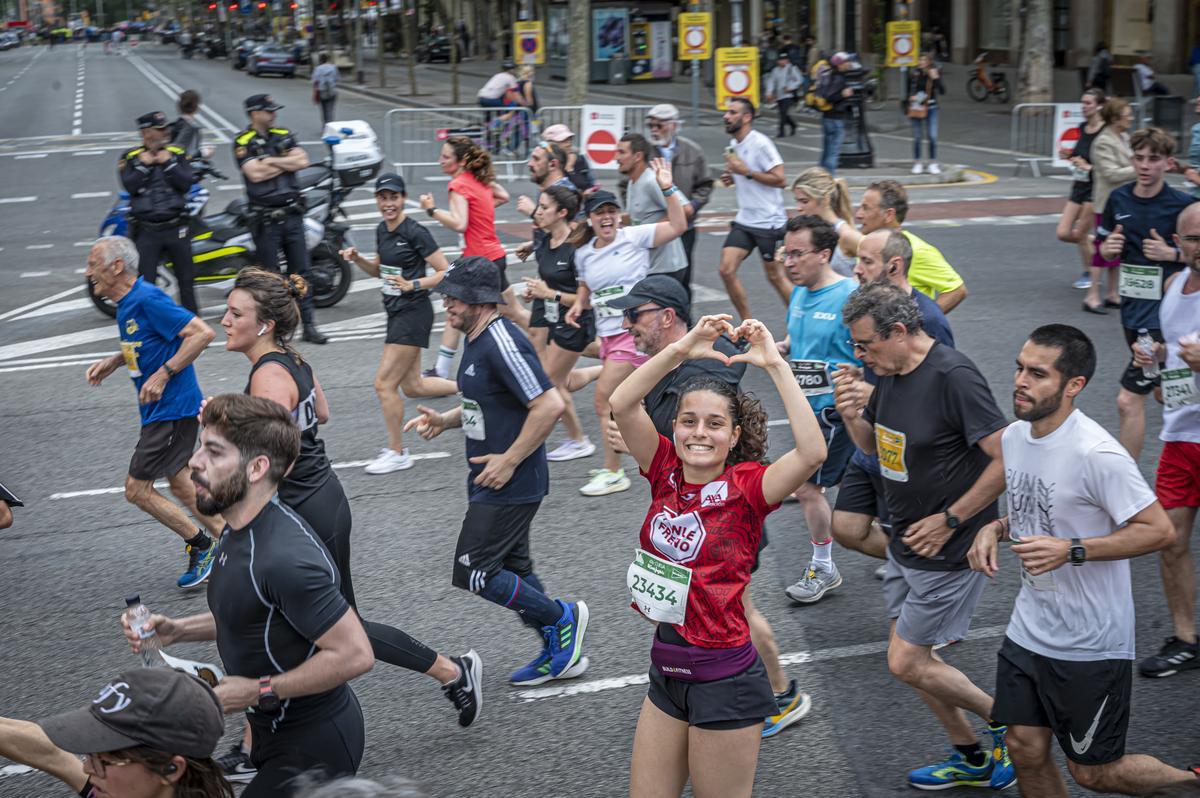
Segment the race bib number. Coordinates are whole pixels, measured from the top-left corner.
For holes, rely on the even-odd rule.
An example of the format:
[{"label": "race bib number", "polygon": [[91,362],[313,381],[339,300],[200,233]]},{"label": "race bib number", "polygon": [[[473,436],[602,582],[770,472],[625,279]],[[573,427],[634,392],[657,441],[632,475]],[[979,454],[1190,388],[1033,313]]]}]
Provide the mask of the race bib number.
[{"label": "race bib number", "polygon": [[614,285],[595,291],[592,295],[593,303],[595,307],[596,316],[600,318],[618,317],[622,315],[623,311],[619,309],[608,307],[608,302],[624,296],[629,292],[631,286],[625,285]]},{"label": "race bib number", "polygon": [[389,276],[402,277],[402,270],[400,267],[380,264],[380,276],[382,280],[381,289],[381,293],[388,296],[399,296],[403,293],[400,288],[387,279]]},{"label": "race bib number", "polygon": [[633,602],[647,618],[659,622],[680,625],[685,622],[686,607],[692,572],[690,568],[671,563],[639,548],[627,572],[627,585]]},{"label": "race bib number", "polygon": [[548,323],[555,324],[559,322],[560,316],[560,303],[554,300],[544,300],[544,318]]},{"label": "race bib number", "polygon": [[466,437],[473,440],[482,441],[486,439],[486,434],[484,416],[479,404],[464,397],[461,401],[461,423]]},{"label": "race bib number", "polygon": [[1163,402],[1168,409],[1174,410],[1200,402],[1200,393],[1197,389],[1195,374],[1187,367],[1178,369],[1165,370],[1160,373]]},{"label": "race bib number", "polygon": [[121,341],[121,349],[124,361],[130,378],[135,379],[143,376],[138,363],[138,355],[137,350],[141,342]]},{"label": "race bib number", "polygon": [[1123,297],[1157,301],[1162,299],[1163,271],[1161,267],[1136,265],[1123,263],[1120,265],[1119,294]]},{"label": "race bib number", "polygon": [[316,426],[318,422],[317,418],[316,403],[317,396],[314,388],[307,397],[302,400],[292,414],[295,421],[298,427],[302,432],[307,430]]},{"label": "race bib number", "polygon": [[891,480],[906,483],[909,479],[905,458],[906,451],[906,434],[876,423],[875,430],[876,453],[879,459],[882,475]]},{"label": "race bib number", "polygon": [[1071,167],[1070,173],[1073,181],[1078,182],[1090,182],[1091,178],[1091,171],[1076,167]]},{"label": "race bib number", "polygon": [[1021,569],[1021,576],[1022,584],[1030,589],[1040,591],[1057,592],[1057,586],[1055,581],[1053,571],[1034,576],[1028,570],[1023,567]]},{"label": "race bib number", "polygon": [[821,360],[791,360],[790,363],[793,374],[799,386],[806,397],[833,394],[833,388],[830,380],[828,364]]}]

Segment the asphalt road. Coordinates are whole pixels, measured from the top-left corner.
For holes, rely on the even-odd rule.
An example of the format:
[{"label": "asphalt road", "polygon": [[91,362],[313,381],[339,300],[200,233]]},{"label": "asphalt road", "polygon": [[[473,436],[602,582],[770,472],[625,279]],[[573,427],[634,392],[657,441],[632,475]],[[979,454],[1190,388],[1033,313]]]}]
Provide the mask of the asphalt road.
[{"label": "asphalt road", "polygon": [[[137,665],[116,628],[123,597],[137,591],[153,610],[179,615],[204,610],[203,596],[173,587],[185,560],[175,537],[122,500],[119,490],[137,434],[135,395],[117,378],[94,390],[82,378],[87,363],[114,350],[116,327],[88,305],[82,291],[84,256],[116,188],[115,161],[140,113],[170,106],[175,87],[200,87],[217,140],[242,122],[241,98],[265,90],[289,107],[280,117],[308,142],[319,132],[305,81],[246,77],[222,62],[182,61],[174,49],[149,46],[129,58],[64,47],[0,52],[0,199],[5,217],[0,238],[0,419],[5,431],[0,477],[28,503],[0,539],[0,712],[32,719],[83,704],[112,673]],[[485,707],[478,725],[462,731],[432,681],[382,665],[355,683],[369,728],[363,774],[401,773],[426,784],[433,795],[610,796],[625,792],[631,742],[648,662],[649,628],[628,609],[622,577],[647,505],[645,483],[616,496],[589,500],[576,492],[599,457],[552,466],[552,489],[533,527],[533,545],[540,575],[555,596],[586,599],[594,614],[587,641],[592,668],[580,681],[520,692],[507,686],[506,674],[535,654],[531,638],[508,613],[449,585],[453,547],[466,502],[460,433],[410,445],[424,459],[408,472],[372,478],[360,468],[386,442],[372,387],[384,329],[374,282],[362,279],[343,303],[319,316],[335,340],[325,347],[302,346],[325,387],[334,416],[322,433],[355,512],[355,580],[363,616],[396,624],[448,654],[476,647],[485,661]],[[874,562],[843,550],[835,553],[846,583],[814,607],[792,607],[783,592],[808,561],[808,538],[798,506],[788,503],[768,521],[772,542],[751,593],[775,629],[791,673],[815,699],[810,717],[762,747],[756,787],[759,795],[883,796],[908,794],[903,774],[942,755],[946,740],[915,694],[889,677],[883,653],[886,629]],[[914,190],[914,228],[942,249],[967,279],[971,297],[950,316],[961,347],[987,375],[1003,409],[1010,407],[1012,361],[1028,330],[1052,320],[1076,324],[1093,336],[1101,350],[1101,369],[1080,405],[1109,429],[1116,429],[1115,382],[1125,360],[1116,315],[1102,319],[1079,312],[1074,249],[1054,241],[1052,212],[1067,186],[1062,181],[1003,178],[993,184]],[[1128,748],[1183,765],[1200,760],[1194,711],[1197,675],[1136,682]],[[946,657],[987,690],[993,684],[995,655],[1019,583],[1014,562],[1006,553],[1001,573],[983,596],[969,640],[947,650]],[[1154,557],[1134,562],[1140,655],[1149,654],[1170,631]],[[725,310],[716,263],[731,192],[719,191],[698,243],[698,298],[705,311]],[[217,345],[199,358],[199,374],[205,393],[241,390],[249,364]],[[754,312],[782,336],[785,311],[752,261],[743,268]],[[0,777],[0,796],[67,795],[47,777],[35,774]],[[343,94],[340,116],[381,124],[387,105]],[[368,190],[350,210],[360,243],[369,245],[374,222]],[[750,372],[747,384],[779,419],[781,406],[764,375]],[[1152,407],[1142,470],[1153,475],[1159,422]],[[505,244],[516,245],[525,229],[505,207]],[[811,153],[788,149],[789,176],[812,161]],[[216,658],[214,645],[180,645],[183,656]],[[576,397],[585,426],[595,427],[589,391]],[[221,144],[217,163],[233,175],[228,144]],[[239,194],[214,190],[214,208]],[[719,131],[701,141],[719,153]],[[205,305],[219,306],[220,295],[202,295]],[[454,239],[437,229],[440,243],[453,248]],[[778,427],[774,445],[787,445]]]}]

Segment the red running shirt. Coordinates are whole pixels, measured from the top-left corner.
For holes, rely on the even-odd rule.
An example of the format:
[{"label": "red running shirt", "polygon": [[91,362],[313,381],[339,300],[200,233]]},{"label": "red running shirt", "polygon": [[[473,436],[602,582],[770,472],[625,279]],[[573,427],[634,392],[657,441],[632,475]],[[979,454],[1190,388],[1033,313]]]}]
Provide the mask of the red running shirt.
[{"label": "red running shirt", "polygon": [[463,257],[480,256],[493,261],[505,257],[506,253],[498,238],[495,229],[495,203],[491,188],[483,184],[471,172],[463,171],[450,181],[448,190],[459,194],[467,200],[468,210],[467,226],[464,235],[465,246],[462,253]]},{"label": "red running shirt", "polygon": [[684,625],[673,626],[689,644],[706,648],[733,648],[751,641],[741,597],[750,579],[766,515],[779,508],[779,504],[768,505],[762,495],[762,479],[767,467],[757,462],[744,462],[728,467],[718,478],[705,485],[693,485],[683,482],[683,466],[671,441],[659,435],[659,445],[648,472],[640,472],[651,484],[652,500],[638,540],[642,549],[662,558],[693,569]]}]

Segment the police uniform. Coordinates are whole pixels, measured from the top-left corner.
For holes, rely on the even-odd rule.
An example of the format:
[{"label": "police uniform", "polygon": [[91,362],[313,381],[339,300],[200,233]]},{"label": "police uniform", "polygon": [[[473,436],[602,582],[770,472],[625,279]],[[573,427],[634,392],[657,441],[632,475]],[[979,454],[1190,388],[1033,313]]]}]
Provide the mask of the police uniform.
[{"label": "police uniform", "polygon": [[[164,255],[171,262],[178,284],[181,304],[194,313],[198,311],[193,289],[194,272],[186,204],[188,192],[195,181],[195,175],[183,149],[168,145],[163,148],[170,156],[166,163],[144,164],[139,156],[149,150],[143,145],[124,152],[118,162],[119,179],[130,196],[130,235],[138,249],[140,274],[148,283],[155,284],[159,264]],[[164,129],[169,125],[163,112],[152,112],[137,118],[139,129]]]},{"label": "police uniform", "polygon": [[[298,274],[308,279],[309,258],[304,232],[304,207],[296,175],[288,171],[267,180],[253,182],[242,172],[250,208],[252,232],[260,266],[269,270],[280,271],[280,251],[285,254],[289,274]],[[283,127],[270,127],[265,135],[251,126],[237,134],[234,143],[234,156],[239,169],[249,160],[282,156],[300,145],[294,133]],[[314,326],[311,292],[299,301],[304,330],[304,340],[324,344],[324,338]],[[276,111],[284,107],[274,103],[268,95],[253,95],[245,100],[245,111]]]}]

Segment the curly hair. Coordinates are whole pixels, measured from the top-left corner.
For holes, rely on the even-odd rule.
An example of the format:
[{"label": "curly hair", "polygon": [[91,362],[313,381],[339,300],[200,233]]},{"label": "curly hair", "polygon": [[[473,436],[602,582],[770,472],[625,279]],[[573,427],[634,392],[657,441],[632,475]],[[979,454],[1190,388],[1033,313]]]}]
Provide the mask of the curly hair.
[{"label": "curly hair", "polygon": [[276,344],[299,360],[299,355],[290,345],[290,341],[301,321],[299,302],[308,292],[308,285],[304,278],[297,274],[286,275],[256,267],[247,267],[238,273],[233,287],[247,292],[256,303],[256,318],[259,323],[275,322],[274,332]]},{"label": "curly hair", "polygon": [[450,147],[454,158],[463,165],[464,170],[470,173],[482,184],[489,185],[494,181],[495,177],[490,153],[481,147],[473,140],[464,136],[452,136],[447,138],[445,144]]},{"label": "curly hair", "polygon": [[[174,795],[178,798],[234,798],[234,790],[212,758],[197,759],[185,756],[186,764],[183,774],[174,786]],[[165,775],[175,755],[145,746],[139,746],[112,752],[115,757],[132,761],[142,765],[152,772]]]},{"label": "curly hair", "polygon": [[727,466],[743,462],[758,462],[766,465],[770,461],[766,456],[768,445],[767,415],[758,399],[751,394],[742,393],[728,383],[712,376],[700,375],[689,380],[678,395],[675,411],[676,417],[684,397],[693,392],[706,391],[714,393],[726,400],[733,426],[742,428],[737,444],[729,450],[726,460]]}]

